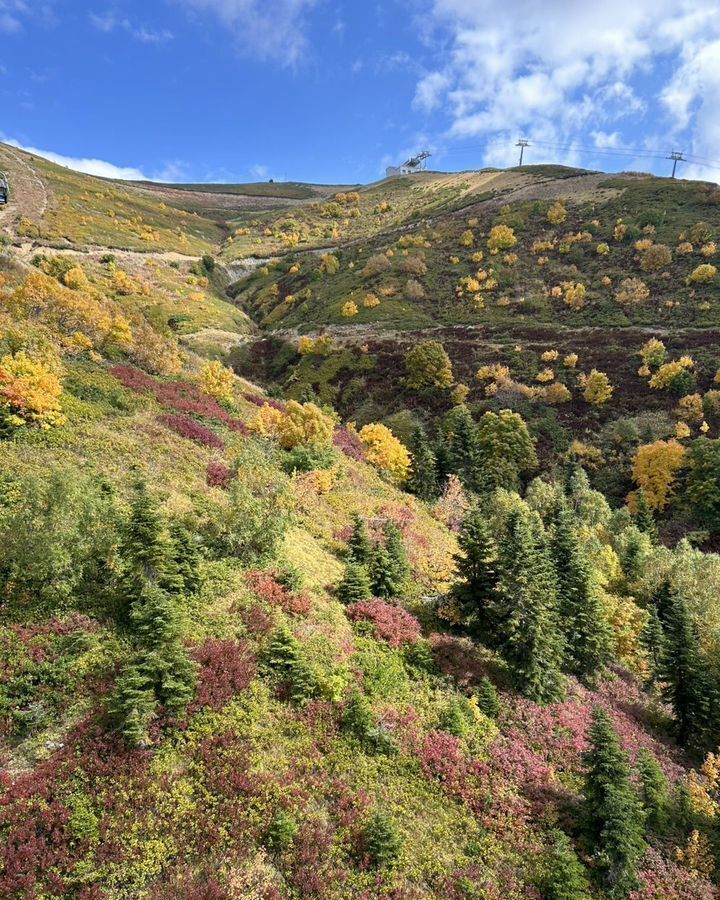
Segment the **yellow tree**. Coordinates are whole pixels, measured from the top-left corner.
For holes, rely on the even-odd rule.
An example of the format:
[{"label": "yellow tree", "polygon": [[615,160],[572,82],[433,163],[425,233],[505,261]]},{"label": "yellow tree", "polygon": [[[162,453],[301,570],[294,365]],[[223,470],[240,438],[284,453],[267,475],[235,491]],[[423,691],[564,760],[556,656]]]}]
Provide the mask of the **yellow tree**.
[{"label": "yellow tree", "polygon": [[672,494],[676,475],[683,465],[686,449],[675,439],[665,441],[660,440],[639,447],[633,459],[633,477],[635,481],[644,492],[649,503],[653,509],[663,510]]},{"label": "yellow tree", "polygon": [[59,365],[33,358],[21,351],[13,355],[7,355],[0,362],[0,429],[13,429],[24,426],[33,425],[45,429],[62,424],[65,420],[60,409],[60,400],[62,389],[60,378],[58,373]]},{"label": "yellow tree", "polygon": [[198,382],[202,392],[222,402],[233,403],[235,379],[233,372],[218,361],[209,361],[201,368],[198,378]]},{"label": "yellow tree", "polygon": [[601,405],[609,401],[613,393],[613,388],[606,374],[595,369],[593,369],[589,375],[582,374],[578,380],[579,385],[583,388],[583,396],[586,401],[594,405]]},{"label": "yellow tree", "polygon": [[406,447],[395,437],[390,429],[380,423],[371,423],[363,427],[358,434],[365,448],[367,461],[377,468],[388,473],[395,480],[400,482],[405,480],[408,474],[410,465],[410,455]]}]

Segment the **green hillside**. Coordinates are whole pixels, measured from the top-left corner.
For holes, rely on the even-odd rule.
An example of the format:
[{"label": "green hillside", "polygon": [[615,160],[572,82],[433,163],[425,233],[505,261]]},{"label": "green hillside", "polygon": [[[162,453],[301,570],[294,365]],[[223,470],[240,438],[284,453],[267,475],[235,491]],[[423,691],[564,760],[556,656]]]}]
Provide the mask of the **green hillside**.
[{"label": "green hillside", "polygon": [[423,175],[355,188],[305,185],[146,185],[91,179],[0,144],[0,169],[9,173],[12,201],[0,214],[0,893],[7,900],[181,900],[433,898],[711,899],[718,893],[720,692],[720,353],[715,239],[720,237],[720,195],[712,185],[548,167]]}]

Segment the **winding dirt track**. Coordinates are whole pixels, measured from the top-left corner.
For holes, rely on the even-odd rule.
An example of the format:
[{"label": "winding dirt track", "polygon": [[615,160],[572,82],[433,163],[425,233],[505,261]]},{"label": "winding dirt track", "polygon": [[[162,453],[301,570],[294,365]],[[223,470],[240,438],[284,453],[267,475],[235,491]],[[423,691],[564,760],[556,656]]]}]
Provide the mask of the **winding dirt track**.
[{"label": "winding dirt track", "polygon": [[10,185],[10,203],[0,211],[0,226],[7,232],[11,232],[11,226],[23,216],[36,223],[40,222],[44,216],[49,203],[48,193],[45,184],[27,160],[19,153],[6,145],[2,147],[3,162]]}]

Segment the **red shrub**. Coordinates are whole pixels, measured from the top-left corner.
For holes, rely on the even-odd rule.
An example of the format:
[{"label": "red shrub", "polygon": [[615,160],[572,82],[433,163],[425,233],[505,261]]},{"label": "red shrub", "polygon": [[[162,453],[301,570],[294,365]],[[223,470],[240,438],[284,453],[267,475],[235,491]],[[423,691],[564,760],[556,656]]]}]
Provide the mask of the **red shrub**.
[{"label": "red shrub", "polygon": [[267,634],[273,629],[273,620],[258,604],[254,604],[251,608],[242,613],[242,619],[250,634]]},{"label": "red shrub", "polygon": [[215,709],[222,706],[248,686],[257,671],[254,656],[247,642],[243,641],[236,642],[231,640],[210,639],[192,652],[193,658],[200,664],[201,668],[196,697],[189,711],[191,714],[201,707],[208,706]]},{"label": "red shrub", "polygon": [[245,393],[241,396],[247,401],[261,408],[266,404],[272,408],[284,413],[287,407],[282,402],[258,395],[250,393]]},{"label": "red shrub", "polygon": [[206,481],[209,486],[227,489],[234,476],[234,472],[221,463],[212,461],[208,464],[206,472]]},{"label": "red shrub", "polygon": [[365,454],[363,446],[357,434],[343,427],[339,427],[335,429],[333,436],[333,445],[348,457],[358,462],[365,462]]},{"label": "red shrub", "polygon": [[290,615],[306,615],[310,610],[312,601],[310,595],[306,591],[293,592],[277,581],[277,573],[270,571],[251,571],[246,576],[249,587],[260,600],[282,609]]},{"label": "red shrub", "polygon": [[380,599],[374,599],[367,601],[360,601],[348,607],[346,611],[349,618],[353,621],[369,621],[374,623],[376,636],[380,639],[384,640],[392,647],[396,648],[405,643],[412,643],[420,637],[421,632],[420,625],[417,619],[401,607],[391,605]]},{"label": "red shrub", "polygon": [[245,435],[249,433],[245,423],[233,417],[213,398],[201,392],[197,386],[191,383],[179,381],[171,382],[162,382],[131,366],[116,366],[110,371],[122,384],[137,393],[149,393],[160,403],[176,412],[199,416],[207,419],[219,421],[232,430]]},{"label": "red shrub", "polygon": [[218,449],[223,449],[225,445],[220,437],[194,420],[185,416],[165,414],[158,417],[161,422],[181,436],[202,445]]}]

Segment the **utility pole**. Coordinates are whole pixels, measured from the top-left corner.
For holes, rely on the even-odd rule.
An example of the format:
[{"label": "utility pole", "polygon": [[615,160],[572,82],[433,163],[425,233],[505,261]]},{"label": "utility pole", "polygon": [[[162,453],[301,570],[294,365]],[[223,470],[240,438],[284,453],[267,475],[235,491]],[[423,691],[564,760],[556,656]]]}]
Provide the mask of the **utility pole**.
[{"label": "utility pole", "polygon": [[673,166],[672,171],[671,178],[675,178],[677,162],[680,161],[685,161],[683,153],[678,151],[674,151],[666,158],[673,161]]},{"label": "utility pole", "polygon": [[519,139],[515,146],[520,148],[520,152],[519,165],[521,167],[523,163],[523,159],[524,149],[530,146],[529,141],[524,139]]}]

